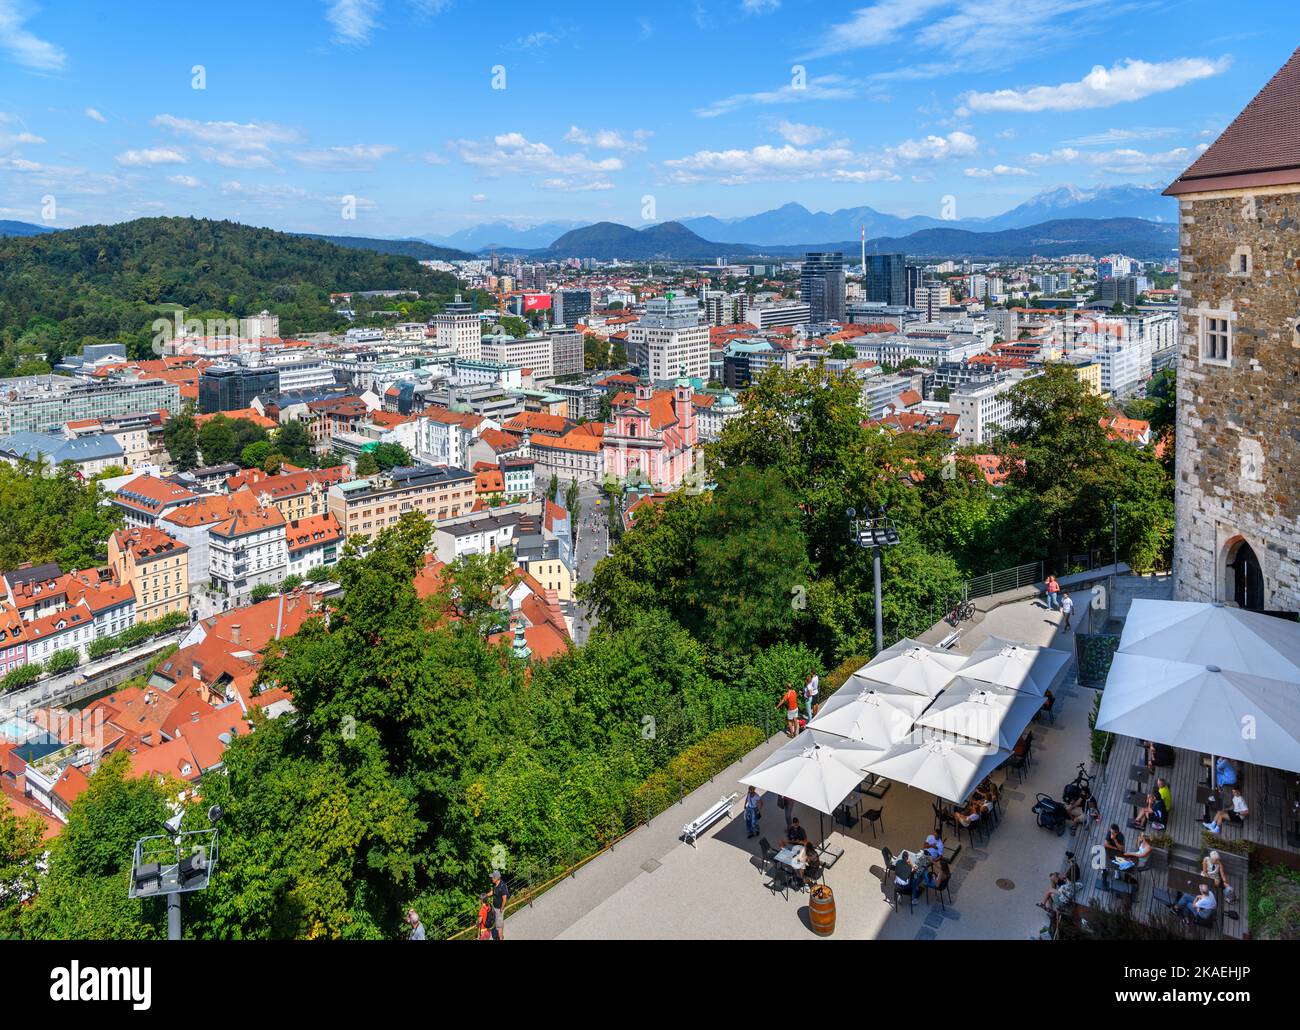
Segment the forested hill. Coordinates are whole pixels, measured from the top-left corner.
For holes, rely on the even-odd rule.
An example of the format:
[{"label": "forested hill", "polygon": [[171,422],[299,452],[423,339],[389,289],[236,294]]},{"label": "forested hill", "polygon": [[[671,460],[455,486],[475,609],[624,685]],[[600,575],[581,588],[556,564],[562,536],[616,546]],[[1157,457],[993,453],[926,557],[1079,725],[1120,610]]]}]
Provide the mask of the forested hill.
[{"label": "forested hill", "polygon": [[242,317],[267,309],[280,316],[283,335],[338,329],[348,324],[333,312],[328,296],[335,292],[404,289],[420,292],[420,302],[402,304],[404,316],[416,319],[435,313],[457,288],[454,276],[425,269],[413,258],[339,246],[321,240],[223,221],[186,218],[147,218],[106,226],[89,226],[36,236],[0,238],[0,375],[31,370],[35,356],[43,353],[50,364],[87,343],[126,341],[132,353],[147,356],[151,322],[178,304],[192,317]]}]

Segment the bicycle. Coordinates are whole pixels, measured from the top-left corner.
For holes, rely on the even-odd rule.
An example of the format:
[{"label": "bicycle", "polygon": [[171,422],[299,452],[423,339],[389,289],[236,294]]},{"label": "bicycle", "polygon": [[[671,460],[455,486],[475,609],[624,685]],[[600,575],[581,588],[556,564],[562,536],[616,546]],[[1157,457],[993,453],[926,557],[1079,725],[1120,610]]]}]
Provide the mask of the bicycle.
[{"label": "bicycle", "polygon": [[946,621],[952,626],[957,627],[961,622],[968,621],[974,618],[975,611],[975,607],[972,601],[966,600],[962,601],[958,601],[946,617]]}]

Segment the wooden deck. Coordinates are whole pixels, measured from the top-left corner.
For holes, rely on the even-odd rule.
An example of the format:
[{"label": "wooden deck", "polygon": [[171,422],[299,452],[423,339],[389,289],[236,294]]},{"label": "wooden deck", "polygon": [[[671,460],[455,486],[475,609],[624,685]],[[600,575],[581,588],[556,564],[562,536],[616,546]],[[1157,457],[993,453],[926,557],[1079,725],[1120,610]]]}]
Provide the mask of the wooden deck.
[{"label": "wooden deck", "polygon": [[[1156,889],[1168,890],[1169,869],[1199,873],[1201,858],[1211,849],[1205,845],[1204,805],[1197,802],[1197,786],[1209,784],[1208,756],[1177,748],[1173,767],[1157,767],[1154,776],[1146,774],[1140,790],[1131,767],[1145,767],[1145,756],[1134,738],[1115,737],[1101,780],[1094,778],[1092,789],[1100,807],[1100,822],[1086,821],[1075,836],[1074,850],[1082,871],[1084,885],[1078,900],[1082,904],[1109,909],[1126,908],[1133,916],[1149,922],[1170,919],[1168,909],[1155,900]],[[1239,782],[1251,813],[1242,824],[1224,823],[1216,845],[1237,898],[1229,904],[1218,898],[1219,936],[1248,937],[1247,873],[1249,858],[1229,851],[1233,842],[1244,839],[1255,843],[1256,860],[1276,860],[1278,854],[1297,855],[1300,849],[1289,842],[1291,793],[1294,789],[1294,776],[1261,767],[1237,763]],[[1101,846],[1111,822],[1118,824],[1129,849],[1135,845],[1140,830],[1130,825],[1135,811],[1129,799],[1134,791],[1143,797],[1154,785],[1156,777],[1166,779],[1174,800],[1165,834],[1174,841],[1169,851],[1155,851],[1148,868],[1137,873],[1137,885],[1131,892],[1123,885],[1113,889],[1120,879],[1113,874],[1103,878],[1107,858]]]}]

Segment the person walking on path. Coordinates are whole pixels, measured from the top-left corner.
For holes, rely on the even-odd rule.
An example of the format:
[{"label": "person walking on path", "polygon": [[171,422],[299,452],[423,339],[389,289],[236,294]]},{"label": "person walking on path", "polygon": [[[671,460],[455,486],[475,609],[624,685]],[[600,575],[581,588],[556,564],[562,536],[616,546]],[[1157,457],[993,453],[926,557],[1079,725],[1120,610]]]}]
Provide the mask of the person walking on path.
[{"label": "person walking on path", "polygon": [[493,870],[491,874],[493,885],[491,893],[496,940],[504,940],[505,907],[509,899],[510,892],[499,870]]},{"label": "person walking on path", "polygon": [[819,687],[819,678],[815,671],[811,671],[808,677],[804,689],[804,694],[807,712],[807,721],[811,722],[815,714],[815,709],[818,703]]},{"label": "person walking on path", "polygon": [[1061,626],[1061,632],[1070,632],[1070,627],[1071,617],[1074,611],[1074,604],[1070,596],[1067,592],[1062,592],[1060,598],[1060,606],[1064,617]]},{"label": "person walking on path", "polygon": [[426,940],[425,930],[414,908],[409,908],[407,914],[407,922],[411,928],[407,938],[409,940]]},{"label": "person walking on path", "polygon": [[1049,611],[1056,610],[1058,606],[1060,590],[1060,585],[1054,575],[1049,575],[1046,580],[1046,590],[1047,606]]},{"label": "person walking on path", "polygon": [[744,811],[747,834],[747,839],[751,839],[758,834],[763,802],[762,796],[757,792],[755,787],[751,785],[748,788],[744,804]]},{"label": "person walking on path", "polygon": [[784,707],[787,714],[786,735],[791,738],[796,737],[798,730],[798,697],[792,685],[788,683],[786,691],[775,707],[779,710]]}]

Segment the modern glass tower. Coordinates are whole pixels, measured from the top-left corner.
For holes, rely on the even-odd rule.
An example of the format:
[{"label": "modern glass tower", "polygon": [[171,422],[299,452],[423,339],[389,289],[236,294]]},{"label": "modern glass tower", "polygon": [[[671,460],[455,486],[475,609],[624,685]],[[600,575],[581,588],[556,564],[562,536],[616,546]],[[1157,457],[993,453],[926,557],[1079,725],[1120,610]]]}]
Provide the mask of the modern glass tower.
[{"label": "modern glass tower", "polygon": [[832,321],[842,322],[845,318],[845,278],[842,252],[811,252],[806,254],[801,273],[801,300],[810,306],[811,319],[814,323]]}]

